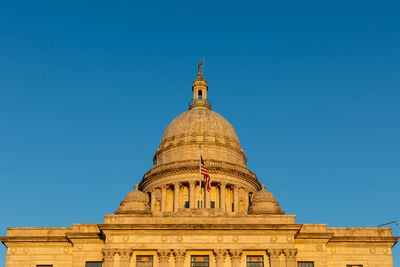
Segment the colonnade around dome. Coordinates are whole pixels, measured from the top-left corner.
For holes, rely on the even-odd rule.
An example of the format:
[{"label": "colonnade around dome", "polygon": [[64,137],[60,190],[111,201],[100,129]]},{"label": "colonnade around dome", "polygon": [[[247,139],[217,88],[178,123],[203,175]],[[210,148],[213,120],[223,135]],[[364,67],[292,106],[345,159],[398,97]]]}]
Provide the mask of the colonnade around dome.
[{"label": "colonnade around dome", "polygon": [[233,213],[247,213],[254,193],[248,189],[224,182],[211,182],[211,192],[205,192],[203,183],[200,196],[200,189],[199,187],[200,181],[188,180],[189,181],[177,182],[163,185],[149,190],[146,194],[152,210],[155,214],[158,212],[178,212],[184,209],[193,209],[199,207],[217,209],[223,212]]}]

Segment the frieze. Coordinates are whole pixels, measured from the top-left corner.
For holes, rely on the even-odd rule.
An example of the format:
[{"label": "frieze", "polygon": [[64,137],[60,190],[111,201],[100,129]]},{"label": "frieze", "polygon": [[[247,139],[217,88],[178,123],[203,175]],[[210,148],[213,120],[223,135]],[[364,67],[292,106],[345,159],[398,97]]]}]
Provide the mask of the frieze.
[{"label": "frieze", "polygon": [[[217,236],[217,238],[224,236],[224,237],[237,235],[246,236],[281,236],[285,238],[289,242],[286,235],[293,235],[293,231],[278,230],[122,230],[124,231],[113,232],[115,231],[109,232],[109,236],[107,236],[107,240],[111,240],[111,236],[123,236],[127,235],[140,236]],[[321,241],[318,238],[317,241]]]},{"label": "frieze", "polygon": [[[156,179],[177,174],[183,174],[197,172],[198,170],[198,162],[191,160],[187,161],[178,161],[159,166],[152,169],[145,174],[139,186],[142,190],[144,186]],[[255,174],[246,168],[239,165],[226,162],[222,161],[210,161],[208,167],[209,173],[219,174],[223,174],[233,176],[244,180],[252,184],[260,189],[261,187]]]},{"label": "frieze", "polygon": [[11,254],[27,254],[25,253],[29,252],[29,248],[45,247],[46,248],[57,248],[56,252],[57,251],[59,251],[63,254],[70,254],[71,252],[71,246],[59,246],[59,244],[42,244],[33,246],[28,244],[18,244],[14,246],[13,246],[8,249],[8,253]]},{"label": "frieze", "polygon": [[7,246],[8,248],[19,247],[33,247],[31,248],[38,247],[72,247],[72,244],[68,243],[52,242],[16,242],[8,243],[7,241]]}]

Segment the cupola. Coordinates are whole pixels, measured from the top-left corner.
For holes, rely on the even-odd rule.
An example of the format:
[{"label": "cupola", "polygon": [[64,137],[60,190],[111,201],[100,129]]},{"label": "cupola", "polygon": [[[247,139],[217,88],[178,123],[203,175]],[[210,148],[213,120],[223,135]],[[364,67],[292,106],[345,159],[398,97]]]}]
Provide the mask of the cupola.
[{"label": "cupola", "polygon": [[193,98],[190,103],[189,105],[189,109],[198,108],[205,108],[211,110],[211,104],[207,99],[208,86],[207,82],[203,76],[202,75],[202,65],[204,64],[204,60],[203,62],[198,63],[198,75],[197,77],[194,81],[192,87],[193,94]]}]

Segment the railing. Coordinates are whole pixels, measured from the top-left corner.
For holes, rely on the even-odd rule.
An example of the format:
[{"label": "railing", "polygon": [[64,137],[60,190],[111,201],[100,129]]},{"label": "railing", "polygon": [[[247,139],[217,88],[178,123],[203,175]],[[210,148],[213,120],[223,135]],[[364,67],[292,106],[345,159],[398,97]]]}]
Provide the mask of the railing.
[{"label": "railing", "polygon": [[203,107],[207,108],[211,110],[212,105],[210,101],[206,99],[192,99],[189,103],[189,109],[191,109],[195,107]]}]

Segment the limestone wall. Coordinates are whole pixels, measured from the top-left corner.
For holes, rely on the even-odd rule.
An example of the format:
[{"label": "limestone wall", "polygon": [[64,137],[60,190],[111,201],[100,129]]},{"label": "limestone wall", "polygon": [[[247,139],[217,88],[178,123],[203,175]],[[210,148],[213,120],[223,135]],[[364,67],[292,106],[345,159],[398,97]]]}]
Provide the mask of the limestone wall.
[{"label": "limestone wall", "polygon": [[246,267],[246,256],[251,255],[263,256],[265,267],[296,267],[298,261],[312,261],[317,267],[344,267],[348,264],[358,264],[364,267],[393,267],[391,248],[397,241],[397,237],[392,237],[390,228],[330,228],[323,224],[295,224],[295,215],[241,216],[213,217],[209,214],[200,216],[193,213],[190,217],[163,216],[165,217],[121,215],[105,215],[105,224],[75,224],[71,227],[59,228],[9,228],[6,237],[1,237],[2,242],[8,247],[6,263],[6,267],[35,267],[39,264],[51,264],[55,267],[82,267],[89,261],[104,261],[104,267],[136,267],[136,255],[153,255],[154,267],[179,267],[190,266],[190,260],[193,255],[209,255],[210,267]]}]

